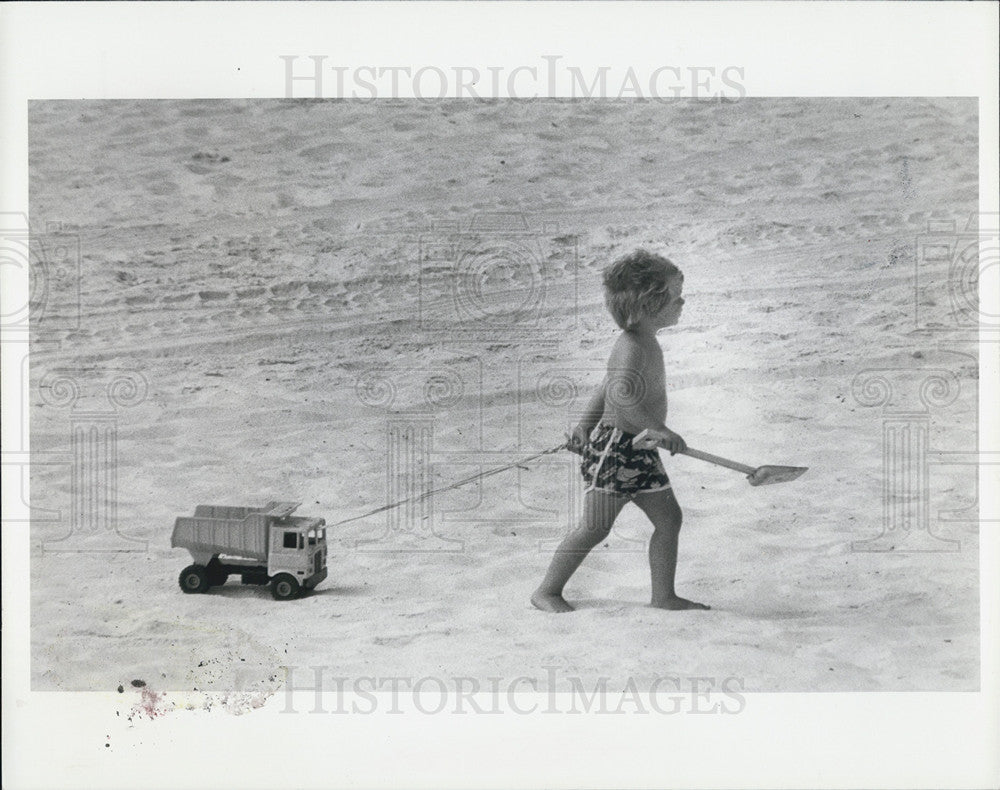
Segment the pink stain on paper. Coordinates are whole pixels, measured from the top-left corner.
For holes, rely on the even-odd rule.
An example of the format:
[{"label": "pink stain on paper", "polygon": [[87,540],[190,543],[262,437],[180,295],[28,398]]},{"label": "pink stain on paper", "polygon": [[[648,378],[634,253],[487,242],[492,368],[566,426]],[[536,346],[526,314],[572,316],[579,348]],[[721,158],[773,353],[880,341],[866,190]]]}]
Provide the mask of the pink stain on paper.
[{"label": "pink stain on paper", "polygon": [[140,690],[140,701],[133,705],[129,721],[138,716],[143,715],[151,719],[159,718],[173,708],[165,702],[166,692],[156,692],[151,689],[142,680],[133,680],[132,685]]}]

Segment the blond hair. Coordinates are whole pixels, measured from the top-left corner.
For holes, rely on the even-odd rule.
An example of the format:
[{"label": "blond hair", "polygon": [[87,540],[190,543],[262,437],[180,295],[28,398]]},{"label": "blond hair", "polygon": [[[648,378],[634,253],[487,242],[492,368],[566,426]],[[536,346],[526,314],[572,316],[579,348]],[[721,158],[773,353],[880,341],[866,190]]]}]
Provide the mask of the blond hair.
[{"label": "blond hair", "polygon": [[670,298],[668,287],[670,279],[681,274],[677,266],[667,259],[642,248],[619,259],[605,269],[603,273],[606,306],[619,327],[626,330],[633,329],[644,316],[658,313]]}]

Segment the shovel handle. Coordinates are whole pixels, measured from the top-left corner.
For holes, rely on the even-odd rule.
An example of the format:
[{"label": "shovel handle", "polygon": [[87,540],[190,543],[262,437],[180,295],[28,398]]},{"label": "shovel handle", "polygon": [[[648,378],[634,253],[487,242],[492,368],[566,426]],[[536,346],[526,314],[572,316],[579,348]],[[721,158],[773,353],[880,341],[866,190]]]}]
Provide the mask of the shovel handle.
[{"label": "shovel handle", "polygon": [[755,472],[755,468],[744,464],[715,455],[688,447],[681,453],[696,459],[704,461],[721,466],[750,475]]},{"label": "shovel handle", "polygon": [[[701,460],[750,475],[755,472],[755,468],[744,464],[689,447],[680,452],[696,459]],[[648,428],[639,434],[633,439],[633,446],[640,448],[649,448],[660,445],[656,440],[649,436]]]}]

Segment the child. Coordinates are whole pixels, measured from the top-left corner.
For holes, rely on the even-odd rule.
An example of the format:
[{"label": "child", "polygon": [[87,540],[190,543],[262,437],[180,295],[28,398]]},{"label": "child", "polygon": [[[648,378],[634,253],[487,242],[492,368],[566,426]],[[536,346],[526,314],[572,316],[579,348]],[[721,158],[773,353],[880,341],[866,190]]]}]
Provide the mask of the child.
[{"label": "child", "polygon": [[581,524],[560,543],[544,579],[530,600],[537,608],[554,613],[574,610],[562,597],[563,587],[591,549],[607,537],[615,520],[626,503],[633,500],[653,523],[654,531],[649,547],[653,607],[668,609],[709,609],[706,605],[676,596],[674,582],[682,514],[656,449],[634,449],[632,439],[643,430],[672,454],[686,449],[685,440],[665,426],[666,402],[664,362],[655,332],[678,322],[684,301],[681,295],[684,275],[669,260],[641,249],[618,260],[604,271],[605,302],[614,320],[622,329],[610,355],[607,375],[592,397],[584,415],[569,437],[569,449],[584,456],[581,468],[587,485]]}]

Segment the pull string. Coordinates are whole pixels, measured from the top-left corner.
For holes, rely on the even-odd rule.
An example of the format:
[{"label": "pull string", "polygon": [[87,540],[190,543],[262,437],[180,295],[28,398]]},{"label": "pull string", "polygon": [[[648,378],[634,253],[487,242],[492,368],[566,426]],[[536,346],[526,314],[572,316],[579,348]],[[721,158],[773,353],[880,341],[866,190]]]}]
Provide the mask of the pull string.
[{"label": "pull string", "polygon": [[395,508],[405,504],[421,501],[435,494],[450,490],[487,477],[492,476],[524,464],[547,455],[555,453],[567,448],[568,444],[564,443],[557,446],[518,460],[507,465],[475,474],[448,485],[419,494],[375,509],[360,515],[351,517],[326,526],[328,528],[337,526],[372,516]]}]

